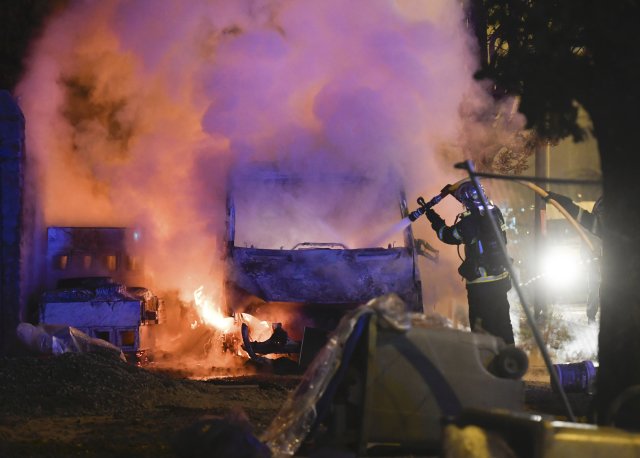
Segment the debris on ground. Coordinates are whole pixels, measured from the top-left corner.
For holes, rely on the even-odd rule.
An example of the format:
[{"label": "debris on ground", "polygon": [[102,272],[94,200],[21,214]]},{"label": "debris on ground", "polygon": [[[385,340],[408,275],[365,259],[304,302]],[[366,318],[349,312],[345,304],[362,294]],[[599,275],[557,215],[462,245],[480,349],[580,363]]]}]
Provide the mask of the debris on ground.
[{"label": "debris on ground", "polygon": [[92,353],[66,353],[58,356],[0,357],[0,456],[59,457],[93,456],[104,457],[128,456],[145,457],[176,457],[176,438],[181,431],[206,418],[222,418],[233,410],[245,411],[255,435],[265,429],[299,379],[271,374],[217,379],[206,381],[190,380],[148,370],[104,354]]}]

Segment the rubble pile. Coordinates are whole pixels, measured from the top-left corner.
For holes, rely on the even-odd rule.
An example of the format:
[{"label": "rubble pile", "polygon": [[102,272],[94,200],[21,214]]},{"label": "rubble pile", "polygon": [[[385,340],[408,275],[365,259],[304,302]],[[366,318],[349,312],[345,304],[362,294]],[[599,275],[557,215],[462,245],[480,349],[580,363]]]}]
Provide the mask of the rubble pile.
[{"label": "rubble pile", "polygon": [[[183,406],[203,407],[217,404],[222,408],[243,399],[243,388],[235,391],[227,387],[243,383],[243,378],[235,378],[234,384],[226,378],[207,382],[174,377],[167,374],[152,371],[128,364],[109,354],[93,353],[66,353],[55,357],[38,357],[0,358],[0,413],[4,415],[22,414],[26,412],[48,414],[100,415],[138,411],[164,404],[179,403]],[[255,379],[244,379],[246,385],[256,389],[266,388],[269,393],[256,394],[258,403],[275,397],[282,401],[286,396],[288,388],[292,388],[296,380],[289,380],[284,387],[273,383],[264,383]]]},{"label": "rubble pile", "polygon": [[0,393],[0,403],[4,414],[18,414],[28,411],[34,414],[43,413],[106,414],[129,409],[139,409],[153,403],[159,392],[164,394],[184,390],[196,390],[197,386],[186,380],[174,380],[163,374],[155,374],[130,364],[126,364],[112,355],[96,353],[66,353],[55,357],[5,358],[0,359],[0,385],[4,386]]},{"label": "rubble pile", "polygon": [[176,457],[176,442],[179,433],[208,418],[223,418],[231,412],[244,412],[253,431],[259,433],[268,426],[297,380],[293,377],[282,380],[275,376],[230,377],[207,381],[191,380],[125,363],[113,355],[98,353],[66,353],[56,356],[0,357],[0,456],[60,457],[99,456]]}]

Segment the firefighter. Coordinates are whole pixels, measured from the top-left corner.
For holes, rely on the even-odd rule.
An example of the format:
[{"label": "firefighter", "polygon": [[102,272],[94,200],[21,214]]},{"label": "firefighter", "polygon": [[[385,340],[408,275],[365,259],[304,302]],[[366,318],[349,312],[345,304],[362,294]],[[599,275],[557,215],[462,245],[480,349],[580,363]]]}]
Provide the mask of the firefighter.
[{"label": "firefighter", "polygon": [[[553,199],[566,209],[569,214],[580,224],[591,233],[598,238],[602,238],[603,223],[602,215],[604,207],[602,195],[598,198],[590,212],[577,205],[572,199],[564,195],[552,192],[548,192],[544,199],[546,201]],[[589,324],[595,323],[595,319],[599,308],[599,294],[601,278],[601,273],[597,262],[591,262],[589,266],[587,281],[588,286],[587,305],[586,312]]]},{"label": "firefighter", "polygon": [[501,231],[502,242],[507,243],[506,228],[501,211],[484,196],[489,205],[485,209],[480,195],[472,182],[467,180],[453,191],[454,197],[464,205],[465,211],[457,216],[455,224],[450,226],[431,208],[426,208],[425,213],[438,237],[444,243],[456,245],[464,244],[465,258],[457,270],[466,282],[470,326],[472,331],[483,330],[501,338],[508,344],[514,344],[514,336],[509,312],[510,306],[507,295],[512,286],[511,281],[499,243],[492,226],[488,212],[491,212]]}]

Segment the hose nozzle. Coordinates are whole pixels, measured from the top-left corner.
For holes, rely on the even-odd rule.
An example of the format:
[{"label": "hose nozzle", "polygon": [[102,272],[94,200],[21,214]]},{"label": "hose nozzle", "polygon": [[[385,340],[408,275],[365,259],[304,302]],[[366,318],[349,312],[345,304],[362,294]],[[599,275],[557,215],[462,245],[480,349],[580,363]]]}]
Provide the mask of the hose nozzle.
[{"label": "hose nozzle", "polygon": [[416,221],[419,217],[425,213],[426,209],[423,207],[419,207],[419,208],[412,212],[408,215],[409,220],[412,222]]},{"label": "hose nozzle", "polygon": [[434,206],[438,203],[448,194],[448,189],[447,191],[443,190],[441,193],[432,198],[429,202],[425,202],[424,197],[418,197],[417,201],[419,208],[409,214],[408,217],[412,222],[416,220],[428,210]]}]

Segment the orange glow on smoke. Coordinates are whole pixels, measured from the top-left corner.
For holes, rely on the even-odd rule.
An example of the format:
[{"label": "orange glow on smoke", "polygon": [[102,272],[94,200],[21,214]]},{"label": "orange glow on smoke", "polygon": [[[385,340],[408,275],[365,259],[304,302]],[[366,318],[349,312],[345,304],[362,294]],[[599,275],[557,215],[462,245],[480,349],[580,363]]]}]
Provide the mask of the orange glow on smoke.
[{"label": "orange glow on smoke", "polygon": [[[226,187],[231,173],[253,162],[271,162],[302,177],[320,177],[327,171],[384,178],[391,170],[402,177],[409,200],[437,193],[444,183],[457,181],[460,171],[454,172],[450,164],[465,159],[470,150],[481,160],[498,131],[491,122],[488,131],[475,115],[485,113],[484,105],[492,100],[471,76],[476,60],[459,2],[406,0],[383,2],[326,0],[310,2],[196,0],[192,2],[166,0],[159,9],[154,2],[74,2],[49,21],[30,48],[28,70],[16,90],[29,127],[26,131],[30,159],[24,184],[33,195],[33,227],[25,228],[29,272],[44,272],[39,253],[44,253],[43,229],[49,226],[140,227],[146,235],[136,245],[143,259],[144,285],[165,298],[167,320],[157,330],[156,350],[172,355],[175,365],[198,367],[241,366],[219,337],[238,337],[243,322],[249,326],[251,341],[265,341],[272,333],[272,323],[279,322],[298,340],[306,322],[298,304],[256,312],[261,319],[241,312],[229,317],[219,290],[197,287],[222,281],[221,242],[225,233]],[[283,205],[267,213],[254,195],[238,225],[248,224],[246,243],[269,242],[289,249],[299,242],[342,242],[355,249],[377,235],[376,223],[383,229],[400,216],[395,208],[392,221],[384,220],[377,192],[389,195],[385,186],[376,184],[375,194],[351,194],[309,181],[310,200],[291,197],[291,212]],[[448,268],[429,269],[423,284],[431,285],[425,307],[467,294]],[[415,227],[417,237],[432,241],[434,235],[424,220]],[[270,229],[272,222],[283,229],[257,234],[252,225]],[[443,261],[456,262],[455,251],[442,250]],[[28,287],[39,288],[37,273]],[[345,210],[334,208],[334,199],[343,204]],[[443,217],[455,217],[453,206]],[[403,240],[401,232],[389,241]]]}]

